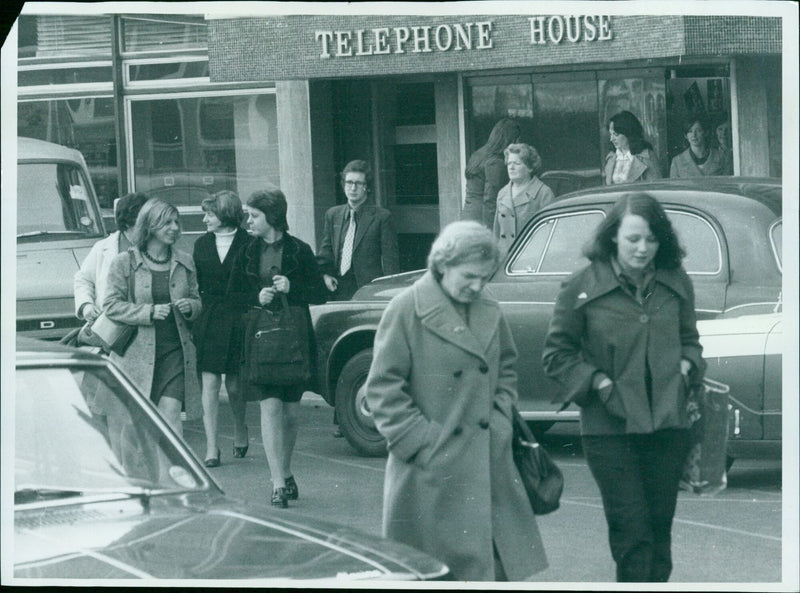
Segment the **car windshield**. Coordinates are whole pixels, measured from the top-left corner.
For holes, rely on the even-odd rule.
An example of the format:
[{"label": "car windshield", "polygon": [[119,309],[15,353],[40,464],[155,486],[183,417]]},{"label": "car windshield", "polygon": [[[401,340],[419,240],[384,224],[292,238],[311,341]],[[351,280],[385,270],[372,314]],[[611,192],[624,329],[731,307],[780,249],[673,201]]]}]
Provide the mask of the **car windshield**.
[{"label": "car windshield", "polygon": [[98,215],[91,201],[91,189],[80,167],[71,163],[59,162],[23,162],[18,164],[17,201],[17,238],[29,241],[45,241],[53,238],[60,239],[71,236],[76,238],[101,237],[102,233]]},{"label": "car windshield", "polygon": [[111,372],[101,366],[83,366],[18,368],[16,373],[15,430],[15,502],[22,503],[56,497],[60,498],[102,493],[139,493],[200,488],[203,481],[167,435]]}]

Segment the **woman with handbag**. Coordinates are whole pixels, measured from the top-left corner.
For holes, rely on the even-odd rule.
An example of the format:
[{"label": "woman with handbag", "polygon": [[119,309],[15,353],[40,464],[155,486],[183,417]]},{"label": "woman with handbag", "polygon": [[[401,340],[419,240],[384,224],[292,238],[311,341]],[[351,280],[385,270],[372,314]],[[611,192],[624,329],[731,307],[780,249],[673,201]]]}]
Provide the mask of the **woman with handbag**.
[{"label": "woman with handbag", "polygon": [[629,193],[621,197],[598,228],[585,252],[591,263],[565,282],[558,296],[543,351],[544,371],[561,385],[565,404],[573,401],[580,406],[582,443],[590,470],[599,487],[608,526],[608,536],[618,582],[667,582],[671,572],[671,527],[676,506],[679,480],[690,446],[686,404],[689,385],[702,381],[705,365],[696,324],[693,284],[680,263],[684,253],[661,205],[647,193]]},{"label": "woman with handbag", "polygon": [[202,306],[201,315],[192,327],[197,352],[197,367],[201,374],[204,430],[206,435],[205,466],[210,467],[220,466],[220,451],[217,440],[219,394],[223,373],[234,423],[233,457],[243,458],[248,451],[248,437],[245,416],[246,405],[239,395],[238,377],[241,354],[241,337],[234,329],[237,312],[226,300],[225,296],[235,255],[248,239],[247,233],[241,226],[244,217],[241,203],[237,194],[230,191],[220,191],[201,203],[208,232],[198,238],[194,245],[193,254]]},{"label": "woman with handbag", "polygon": [[[244,315],[249,308],[260,307],[277,314],[287,304],[293,307],[300,307],[306,323],[305,355],[309,364],[313,361],[314,344],[308,304],[326,302],[327,290],[310,246],[288,233],[286,197],[279,189],[254,192],[247,200],[245,209],[250,240],[237,254],[233,264],[226,300],[239,307],[242,314],[239,329],[244,344],[246,365],[252,361],[247,360],[248,341],[254,338],[245,334]],[[291,459],[297,435],[297,417],[302,393],[310,388],[310,378],[288,385],[277,375],[273,381],[260,378],[254,383],[246,372],[240,378],[240,391],[246,401],[259,401],[261,412],[261,433],[272,481],[271,504],[284,508],[288,506],[288,500],[298,499],[298,486],[291,469]]]},{"label": "woman with handbag", "polygon": [[182,435],[181,410],[184,406],[188,420],[198,418],[202,413],[199,383],[196,368],[196,353],[189,326],[200,314],[201,308],[194,263],[190,255],[174,248],[180,234],[178,212],[175,207],[157,199],[149,199],[142,208],[133,231],[133,246],[127,251],[116,256],[110,265],[104,311],[110,321],[135,326],[138,330],[123,355],[112,352],[111,357],[156,405],[176,432]]},{"label": "woman with handbag", "polygon": [[[117,230],[105,238],[95,243],[75,274],[74,279],[75,311],[78,318],[86,321],[88,327],[101,313],[106,290],[108,271],[112,260],[120,253],[126,252],[133,244],[133,231],[140,209],[149,198],[146,194],[138,192],[128,194],[115,201],[114,213]],[[76,345],[97,345],[85,327],[78,335]]]},{"label": "woman with handbag", "polygon": [[545,568],[547,564],[535,517],[512,456],[512,409],[517,398],[516,351],[510,329],[496,301],[481,292],[499,263],[499,249],[491,231],[477,221],[459,221],[446,226],[434,242],[428,257],[428,272],[390,302],[381,319],[374,342],[374,356],[365,387],[367,398],[377,429],[387,439],[388,451],[384,488],[383,535],[436,556],[450,567],[456,580],[486,581],[499,580],[523,581]]}]

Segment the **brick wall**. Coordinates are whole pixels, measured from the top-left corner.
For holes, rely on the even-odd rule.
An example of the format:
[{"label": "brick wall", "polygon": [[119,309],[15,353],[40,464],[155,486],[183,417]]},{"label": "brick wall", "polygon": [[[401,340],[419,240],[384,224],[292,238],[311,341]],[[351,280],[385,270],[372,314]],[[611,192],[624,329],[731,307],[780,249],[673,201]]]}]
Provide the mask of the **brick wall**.
[{"label": "brick wall", "polygon": [[[582,26],[580,40],[570,43],[564,34],[560,43],[531,44],[531,17],[543,16],[548,24],[552,15],[521,14],[517,15],[420,16],[350,15],[260,17],[209,20],[210,79],[215,82],[256,81],[446,72],[461,72],[505,68],[587,63],[598,64],[630,60],[724,54],[781,53],[780,18],[734,17],[608,16],[611,40],[586,40],[587,28]],[[353,38],[351,52],[356,53],[356,30],[365,30],[365,48],[369,48],[373,29],[390,28],[389,43],[390,51],[387,55],[335,56],[335,39],[329,41],[330,58],[321,58],[322,42],[314,36],[319,31],[350,31]],[[472,49],[442,51],[436,48],[434,34],[436,27],[446,24],[453,33],[455,24],[491,22],[491,48],[477,50],[477,30],[472,28]],[[395,28],[431,27],[431,52],[413,53],[413,37],[405,45],[406,53],[396,53]],[[560,27],[556,21],[552,31],[557,35]],[[442,30],[442,46],[448,33]]]}]

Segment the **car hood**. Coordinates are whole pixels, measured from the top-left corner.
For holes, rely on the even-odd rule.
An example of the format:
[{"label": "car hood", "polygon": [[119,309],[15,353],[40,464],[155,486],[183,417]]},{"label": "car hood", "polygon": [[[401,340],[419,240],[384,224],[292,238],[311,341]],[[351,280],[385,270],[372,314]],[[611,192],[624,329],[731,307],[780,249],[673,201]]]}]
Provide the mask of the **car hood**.
[{"label": "car hood", "polygon": [[267,507],[245,506],[223,498],[210,503],[207,497],[184,496],[152,497],[148,500],[130,499],[15,511],[15,576],[20,578],[177,579],[257,579],[284,580],[330,579],[349,580],[374,579],[412,580],[442,577],[448,573],[446,567],[432,558],[406,546],[359,533],[351,529],[315,521],[289,510],[271,511]]}]

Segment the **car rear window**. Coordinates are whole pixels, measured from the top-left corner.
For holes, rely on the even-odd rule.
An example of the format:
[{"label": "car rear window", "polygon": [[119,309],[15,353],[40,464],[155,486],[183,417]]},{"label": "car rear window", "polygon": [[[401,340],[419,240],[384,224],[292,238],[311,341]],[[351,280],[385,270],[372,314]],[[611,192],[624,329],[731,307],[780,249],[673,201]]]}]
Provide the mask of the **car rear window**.
[{"label": "car rear window", "polygon": [[702,275],[716,275],[722,270],[722,256],[721,243],[714,229],[708,221],[698,215],[691,213],[666,210],[680,243],[686,251],[686,256],[683,262],[683,267],[689,274]]},{"label": "car rear window", "polygon": [[773,224],[770,230],[770,235],[773,251],[779,268],[782,272],[782,221],[780,220]]}]

